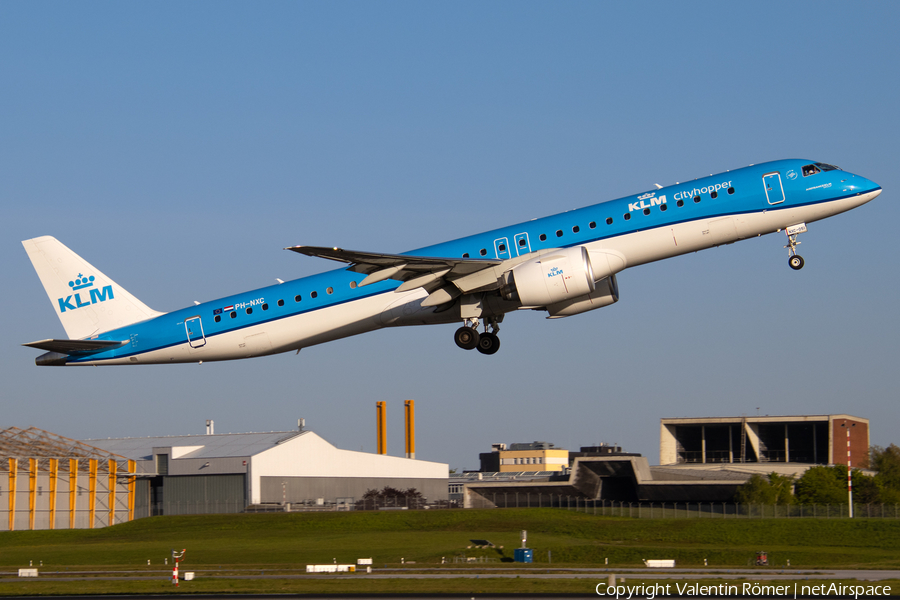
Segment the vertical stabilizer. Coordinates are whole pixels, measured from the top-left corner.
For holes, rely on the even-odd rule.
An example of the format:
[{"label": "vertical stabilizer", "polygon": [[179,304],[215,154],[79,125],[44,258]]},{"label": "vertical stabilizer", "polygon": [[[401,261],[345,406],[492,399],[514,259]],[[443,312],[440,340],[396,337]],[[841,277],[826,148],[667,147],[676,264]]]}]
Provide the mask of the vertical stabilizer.
[{"label": "vertical stabilizer", "polygon": [[45,236],[22,241],[23,245],[50,299],[52,305],[70,339],[82,339],[163,314],[151,309],[67,247],[51,236]]}]

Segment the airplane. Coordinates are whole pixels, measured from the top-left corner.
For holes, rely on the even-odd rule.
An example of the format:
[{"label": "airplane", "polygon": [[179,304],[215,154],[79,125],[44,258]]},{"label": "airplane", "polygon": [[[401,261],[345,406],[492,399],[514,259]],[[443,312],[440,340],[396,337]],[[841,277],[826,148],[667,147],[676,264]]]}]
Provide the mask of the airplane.
[{"label": "airplane", "polygon": [[791,159],[758,164],[632,195],[395,255],[313,246],[293,246],[285,249],[350,265],[333,270],[165,313],[150,308],[53,237],[45,236],[22,241],[69,339],[47,339],[24,344],[47,352],[34,360],[38,366],[198,363],[256,357],[292,351],[387,327],[434,324],[461,323],[453,338],[458,347],[491,356],[500,348],[499,325],[507,313],[520,310],[545,311],[550,319],[567,317],[608,306],[620,300],[616,275],[628,268],[771,233],[785,231],[790,269],[801,270],[805,260],[797,253],[798,235],[807,231],[807,224],[853,209],[877,197],[883,191],[877,183],[829,164],[809,160]]}]

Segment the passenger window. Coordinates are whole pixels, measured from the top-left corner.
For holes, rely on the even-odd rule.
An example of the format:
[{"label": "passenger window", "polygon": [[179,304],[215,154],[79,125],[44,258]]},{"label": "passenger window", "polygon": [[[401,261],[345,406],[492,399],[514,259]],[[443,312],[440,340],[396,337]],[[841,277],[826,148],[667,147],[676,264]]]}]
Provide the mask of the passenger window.
[{"label": "passenger window", "polygon": [[683,200],[678,200],[676,204],[678,207],[682,207],[684,204]]},{"label": "passenger window", "polygon": [[506,251],[506,245],[504,244],[500,244],[498,247],[498,251],[501,252],[501,253]]},{"label": "passenger window", "polygon": [[694,203],[698,203],[701,201],[701,197],[698,195],[693,198]]},{"label": "passenger window", "polygon": [[313,299],[317,298],[317,294],[318,295],[316,291],[313,291],[310,293],[310,297]]},{"label": "passenger window", "polygon": [[294,297],[295,302],[300,302],[301,300],[301,294],[300,296],[299,294]]},{"label": "passenger window", "polygon": [[625,213],[623,216],[623,218],[627,221],[628,219],[629,221],[631,217],[630,213]]},{"label": "passenger window", "polygon": [[646,208],[642,210],[645,215],[649,215],[650,213],[650,208]]},{"label": "passenger window", "polygon": [[547,237],[545,234],[541,234],[539,238],[541,242],[542,241],[546,241]]},{"label": "passenger window", "polygon": [[572,229],[573,233],[579,233],[580,229],[580,227],[576,225],[575,227],[574,225]]},{"label": "passenger window", "polygon": [[356,281],[351,281],[350,284],[350,288],[352,289],[356,289],[358,284],[357,283]]},{"label": "passenger window", "polygon": [[606,221],[607,225],[611,225],[613,222],[613,218],[609,217],[611,218],[607,218]]},{"label": "passenger window", "polygon": [[262,306],[262,310],[265,311],[269,310],[268,309],[268,304],[266,303],[265,302]]},{"label": "passenger window", "polygon": [[518,242],[518,243],[520,247],[524,247],[526,246],[526,242],[525,238],[520,238]]},{"label": "passenger window", "polygon": [[664,211],[663,212],[667,210],[667,204],[661,204],[660,207],[660,211]]},{"label": "passenger window", "polygon": [[734,194],[735,190],[735,188],[733,187],[729,187],[727,191],[729,195]]},{"label": "passenger window", "polygon": [[277,302],[277,305],[280,307],[284,305],[284,301],[283,299],[279,299]]},{"label": "passenger window", "polygon": [[593,221],[589,223],[589,228],[592,229],[596,228],[597,225],[596,222]]},{"label": "passenger window", "polygon": [[253,311],[251,310],[253,309],[248,307],[246,310],[246,314],[251,315]]},{"label": "passenger window", "polygon": [[333,287],[329,287],[326,289],[326,293],[330,295],[333,294]]},{"label": "passenger window", "polygon": [[487,252],[486,249],[482,248],[479,252],[480,255],[482,256],[486,256]]},{"label": "passenger window", "polygon": [[465,253],[461,256],[464,258],[470,258],[470,257],[469,253]]},{"label": "passenger window", "polygon": [[237,315],[236,311],[232,311],[231,313],[230,311],[230,316],[232,319],[236,318],[236,314]]},{"label": "passenger window", "polygon": [[715,191],[712,191],[710,194],[710,195],[712,199],[716,199],[718,195],[719,194]]},{"label": "passenger window", "polygon": [[556,236],[558,237],[562,237],[563,235],[563,234],[562,230],[557,230],[556,232]]},{"label": "passenger window", "polygon": [[220,315],[216,315],[214,318],[214,321],[217,322],[217,323],[221,321],[221,317]]}]

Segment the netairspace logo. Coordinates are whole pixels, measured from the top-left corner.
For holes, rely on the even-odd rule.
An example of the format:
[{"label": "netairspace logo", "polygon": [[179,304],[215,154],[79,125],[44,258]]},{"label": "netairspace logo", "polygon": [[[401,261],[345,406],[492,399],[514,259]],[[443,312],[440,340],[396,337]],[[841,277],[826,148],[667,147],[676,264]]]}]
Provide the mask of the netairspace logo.
[{"label": "netairspace logo", "polygon": [[[112,286],[108,285],[98,289],[93,287],[95,279],[93,275],[86,277],[79,273],[77,278],[73,281],[68,282],[69,286],[75,293],[64,298],[58,298],[59,311],[63,313],[69,310],[74,310],[109,300],[114,298]],[[88,298],[82,300],[79,290],[83,290],[87,288],[93,288],[88,290],[89,294]]]}]

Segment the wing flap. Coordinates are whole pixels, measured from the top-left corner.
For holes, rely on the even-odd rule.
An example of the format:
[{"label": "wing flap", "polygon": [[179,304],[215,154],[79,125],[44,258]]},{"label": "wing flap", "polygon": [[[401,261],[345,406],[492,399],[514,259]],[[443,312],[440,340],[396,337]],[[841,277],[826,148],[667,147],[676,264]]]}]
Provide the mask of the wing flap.
[{"label": "wing flap", "polygon": [[285,249],[305,255],[343,262],[351,265],[350,270],[367,276],[360,285],[366,285],[387,279],[410,283],[397,291],[405,291],[426,285],[438,279],[452,281],[483,270],[498,266],[505,261],[497,259],[443,258],[362,252],[342,249],[334,247],[294,246]]}]

